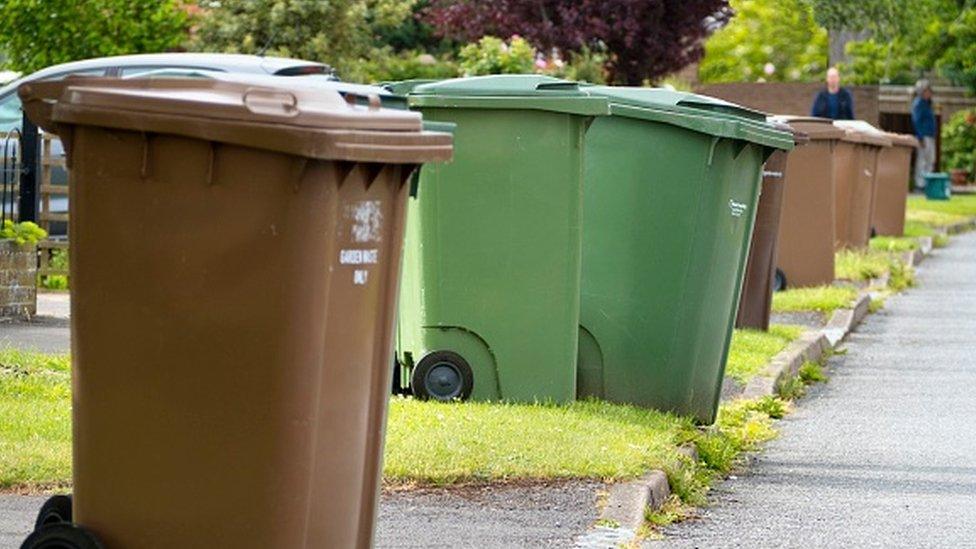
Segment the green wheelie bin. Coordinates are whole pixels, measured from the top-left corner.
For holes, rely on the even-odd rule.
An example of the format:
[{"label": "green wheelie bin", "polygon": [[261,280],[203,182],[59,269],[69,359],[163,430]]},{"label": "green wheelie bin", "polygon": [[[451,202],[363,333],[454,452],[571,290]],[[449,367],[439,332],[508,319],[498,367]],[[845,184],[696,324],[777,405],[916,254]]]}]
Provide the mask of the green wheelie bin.
[{"label": "green wheelie bin", "polygon": [[413,393],[421,398],[567,402],[575,399],[577,341],[579,318],[583,144],[585,133],[594,116],[609,114],[606,98],[590,96],[575,83],[537,75],[506,75],[448,80],[412,87],[408,96],[409,106],[423,113],[425,121],[455,123],[455,154],[453,162],[420,172],[419,196],[409,206],[398,320],[397,359]]},{"label": "green wheelie bin", "polygon": [[596,118],[586,135],[582,285],[578,369],[578,395],[672,411],[711,424],[716,413],[754,220],[764,161],[773,151],[793,148],[793,136],[767,123],[763,114],[716,99],[662,89],[591,87],[589,91],[609,98],[612,116]]}]

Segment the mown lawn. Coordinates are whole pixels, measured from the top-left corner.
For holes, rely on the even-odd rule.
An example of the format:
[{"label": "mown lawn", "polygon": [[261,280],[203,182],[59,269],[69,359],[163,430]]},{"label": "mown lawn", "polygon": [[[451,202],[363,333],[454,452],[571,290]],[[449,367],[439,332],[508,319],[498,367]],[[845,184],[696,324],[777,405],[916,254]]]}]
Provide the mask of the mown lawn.
[{"label": "mown lawn", "polygon": [[[713,474],[729,468],[738,454],[772,435],[769,412],[761,411],[771,403],[725,405],[720,413],[719,428],[702,432],[690,419],[636,407],[588,400],[567,405],[483,403],[439,403],[396,397],[391,402],[386,442],[384,477],[388,485],[440,485],[470,482],[579,478],[620,479],[637,476],[654,467],[667,470],[681,499],[697,502]],[[0,490],[70,489],[71,468],[70,389],[69,357],[0,350]],[[729,363],[730,375],[742,376],[759,369],[801,332],[799,328],[775,327],[770,334],[736,332]],[[711,454],[694,464],[678,453],[679,446],[693,441]]]},{"label": "mown lawn", "polygon": [[824,313],[830,313],[840,308],[850,307],[853,303],[857,296],[857,290],[850,287],[828,286],[788,289],[774,294],[772,308],[773,312],[793,312],[814,311]]},{"label": "mown lawn", "polygon": [[[945,221],[955,218],[954,222],[963,221],[969,218],[976,217],[976,195],[953,195],[950,200],[941,201],[929,200],[920,196],[910,196],[907,203],[908,219],[918,219],[919,212],[928,212],[945,215],[945,217],[932,216],[928,219]],[[931,223],[935,225],[952,224],[951,223]]]},{"label": "mown lawn", "polygon": [[0,352],[0,489],[26,485],[53,488],[70,482],[71,459],[70,386],[70,359],[65,355],[48,355],[8,350]]},{"label": "mown lawn", "polygon": [[747,329],[734,331],[726,371],[726,375],[742,383],[746,383],[762,371],[774,356],[783,350],[793,341],[802,334],[803,328],[795,326],[772,325],[768,332]]}]

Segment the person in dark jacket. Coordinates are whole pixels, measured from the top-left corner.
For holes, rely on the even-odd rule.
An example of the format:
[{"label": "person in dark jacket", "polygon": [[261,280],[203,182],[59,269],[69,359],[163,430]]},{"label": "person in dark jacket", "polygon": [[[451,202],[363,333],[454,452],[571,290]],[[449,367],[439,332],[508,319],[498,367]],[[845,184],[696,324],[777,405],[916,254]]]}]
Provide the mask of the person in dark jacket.
[{"label": "person in dark jacket", "polygon": [[827,70],[826,83],[826,88],[820,91],[815,98],[811,111],[812,116],[837,120],[854,120],[854,113],[853,98],[848,90],[840,86],[840,74],[836,68],[832,67]]},{"label": "person in dark jacket", "polygon": [[915,169],[915,182],[916,188],[924,188],[925,184],[924,174],[933,172],[936,153],[936,120],[932,102],[932,90],[928,81],[921,80],[916,83],[916,97],[913,102],[911,115],[914,131],[919,143],[917,151]]}]

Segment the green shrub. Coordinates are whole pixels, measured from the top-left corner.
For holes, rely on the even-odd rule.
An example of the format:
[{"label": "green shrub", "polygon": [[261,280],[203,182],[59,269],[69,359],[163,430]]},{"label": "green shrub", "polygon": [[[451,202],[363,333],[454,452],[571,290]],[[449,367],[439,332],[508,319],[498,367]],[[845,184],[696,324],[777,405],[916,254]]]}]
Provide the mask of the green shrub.
[{"label": "green shrub", "polygon": [[537,51],[524,39],[515,35],[508,42],[493,36],[484,36],[478,42],[465,45],[458,53],[460,68],[465,76],[487,75],[494,74],[522,74],[535,72]]},{"label": "green shrub", "polygon": [[457,62],[446,56],[439,57],[420,51],[413,51],[395,52],[389,47],[375,49],[368,58],[359,60],[355,65],[346,71],[346,76],[351,80],[371,83],[410,80],[415,79],[428,79],[434,80],[458,77],[460,71]]},{"label": "green shrub", "polygon": [[33,245],[47,237],[48,233],[33,222],[28,221],[16,223],[11,220],[5,220],[0,231],[0,239],[6,239],[13,240],[20,245]]},{"label": "green shrub", "polygon": [[976,162],[976,109],[956,112],[942,128],[942,152],[945,165],[947,169],[958,169],[973,170]]}]

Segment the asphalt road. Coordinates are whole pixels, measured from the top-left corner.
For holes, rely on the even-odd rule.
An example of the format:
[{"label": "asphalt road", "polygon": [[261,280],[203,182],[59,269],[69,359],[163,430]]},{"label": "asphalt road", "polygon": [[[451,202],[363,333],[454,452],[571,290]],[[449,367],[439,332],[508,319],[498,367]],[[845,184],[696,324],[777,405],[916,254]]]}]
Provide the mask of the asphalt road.
[{"label": "asphalt road", "polygon": [[0,549],[17,549],[31,531],[38,511],[46,498],[42,496],[25,496],[10,494],[0,494]]},{"label": "asphalt road", "polygon": [[[596,497],[603,484],[596,482],[561,482],[526,486],[471,487],[450,489],[384,493],[381,500],[375,543],[377,548],[484,548],[571,547],[575,537],[591,526],[598,518]],[[30,532],[35,516],[45,497],[0,494],[0,549],[16,549]]]},{"label": "asphalt road", "polygon": [[697,519],[668,528],[665,541],[646,544],[653,547],[976,547],[976,326],[976,233],[954,238],[949,248],[935,251],[918,270],[920,286],[889,300],[883,312],[869,317],[847,343],[848,353],[830,360],[830,383],[815,390],[781,425],[781,436],[756,457],[745,473],[718,486],[711,505]]},{"label": "asphalt road", "polygon": [[51,293],[43,292],[38,294],[37,315],[29,321],[17,320],[5,320],[0,323],[0,348],[13,348],[51,353],[66,353],[70,351],[70,298],[68,293]]},{"label": "asphalt road", "polygon": [[384,494],[381,501],[376,540],[376,548],[483,548],[572,547],[574,537],[585,531],[598,519],[596,492],[603,487],[599,482],[563,482],[551,485],[486,487],[479,489],[438,490]]}]

